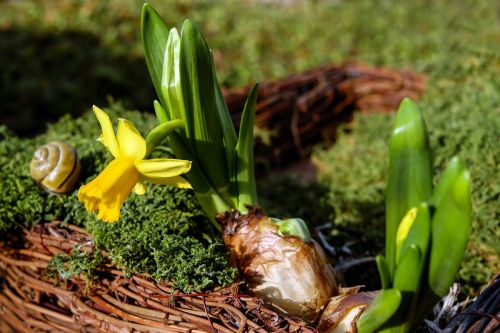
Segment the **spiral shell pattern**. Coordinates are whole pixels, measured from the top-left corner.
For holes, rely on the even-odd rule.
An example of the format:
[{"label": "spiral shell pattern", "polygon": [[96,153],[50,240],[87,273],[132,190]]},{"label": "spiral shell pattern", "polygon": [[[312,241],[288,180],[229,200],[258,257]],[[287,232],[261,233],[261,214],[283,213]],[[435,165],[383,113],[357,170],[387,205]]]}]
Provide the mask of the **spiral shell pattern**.
[{"label": "spiral shell pattern", "polygon": [[33,179],[38,183],[47,191],[53,193],[66,193],[71,191],[79,176],[80,172],[80,163],[76,151],[72,146],[65,142],[59,141],[53,141],[37,149],[30,164],[30,172]]}]

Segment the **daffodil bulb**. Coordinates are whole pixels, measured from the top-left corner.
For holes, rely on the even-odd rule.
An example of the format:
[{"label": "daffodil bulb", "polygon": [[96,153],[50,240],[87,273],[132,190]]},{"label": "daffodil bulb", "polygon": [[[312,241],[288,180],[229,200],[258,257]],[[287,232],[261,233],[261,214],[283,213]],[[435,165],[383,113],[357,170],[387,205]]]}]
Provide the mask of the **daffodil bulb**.
[{"label": "daffodil bulb", "polygon": [[298,236],[290,235],[284,235],[279,232],[279,225],[266,215],[259,209],[250,209],[248,213],[244,214],[234,211],[219,215],[218,220],[222,223],[224,241],[231,251],[232,260],[239,268],[247,283],[250,290],[276,307],[293,316],[297,316],[309,321],[316,319],[321,309],[337,291],[337,287],[333,270],[324,253],[318,244],[313,241],[307,242]]},{"label": "daffodil bulb", "polygon": [[356,322],[365,310],[371,303],[377,294],[377,292],[359,292],[360,287],[353,287],[351,288],[340,288],[339,295],[331,298],[321,315],[317,328],[320,333],[357,333]]},{"label": "daffodil bulb", "polygon": [[80,187],[78,194],[78,199],[83,202],[88,212],[98,212],[97,217],[106,222],[113,222],[118,221],[122,204],[132,191],[140,195],[145,193],[146,189],[144,181],[175,186],[181,188],[191,188],[190,184],[180,175],[190,171],[191,161],[161,158],[155,159],[145,159],[147,152],[147,146],[146,141],[131,122],[125,119],[120,119],[116,136],[109,117],[104,111],[94,106],[93,110],[102,128],[102,135],[99,140],[109,149],[114,158],[104,170],[93,180],[89,183]]}]

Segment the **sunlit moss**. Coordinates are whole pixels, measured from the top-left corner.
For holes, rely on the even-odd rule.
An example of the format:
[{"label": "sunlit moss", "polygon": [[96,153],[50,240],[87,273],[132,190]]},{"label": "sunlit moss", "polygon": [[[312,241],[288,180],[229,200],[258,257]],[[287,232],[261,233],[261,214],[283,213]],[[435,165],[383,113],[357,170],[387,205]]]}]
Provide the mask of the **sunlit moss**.
[{"label": "sunlit moss", "polygon": [[[88,214],[74,193],[67,195],[55,195],[46,193],[34,183],[29,174],[29,162],[37,146],[56,139],[67,141],[75,146],[81,159],[82,169],[81,184],[95,177],[111,157],[102,144],[96,140],[100,133],[100,128],[94,116],[89,112],[77,120],[67,116],[48,128],[47,133],[32,139],[20,139],[8,133],[5,127],[0,127],[0,177],[2,188],[0,195],[0,240],[6,241],[14,239],[20,235],[20,228],[26,228],[43,221],[59,220],[86,227],[92,234],[97,249],[107,251],[111,260],[130,273],[148,273],[157,278],[172,281],[176,287],[186,291],[206,288],[213,285],[225,285],[233,281],[237,274],[235,269],[229,266],[226,250],[218,233],[202,212],[190,190],[180,190],[169,186],[151,185],[144,196],[132,195],[123,205],[120,221],[116,223],[105,223]],[[57,256],[52,262],[52,271],[64,278],[81,273],[91,280],[96,278],[92,270],[98,266],[99,262],[75,250],[70,256]],[[120,104],[114,104],[106,111],[111,113],[113,120],[117,115],[132,120],[144,134],[154,125],[155,120],[152,116],[124,110]],[[155,152],[156,156],[165,153]]]}]

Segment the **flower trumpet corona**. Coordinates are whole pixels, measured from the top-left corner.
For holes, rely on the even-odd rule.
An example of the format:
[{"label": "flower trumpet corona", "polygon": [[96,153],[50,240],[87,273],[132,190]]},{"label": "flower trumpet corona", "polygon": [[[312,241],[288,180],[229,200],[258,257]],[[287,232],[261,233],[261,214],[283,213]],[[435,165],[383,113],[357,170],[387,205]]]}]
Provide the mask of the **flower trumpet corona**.
[{"label": "flower trumpet corona", "polygon": [[93,180],[89,183],[80,187],[78,194],[78,199],[83,202],[88,212],[98,212],[98,218],[108,222],[116,222],[119,218],[121,205],[132,191],[139,195],[145,193],[146,188],[143,182],[145,180],[153,183],[170,185],[182,188],[191,188],[190,184],[184,179],[180,175],[189,171],[191,167],[191,161],[172,159],[145,159],[147,152],[151,150],[146,141],[131,122],[120,118],[116,137],[109,116],[102,110],[94,106],[93,110],[102,128],[102,135],[100,140],[109,150],[115,159]]}]

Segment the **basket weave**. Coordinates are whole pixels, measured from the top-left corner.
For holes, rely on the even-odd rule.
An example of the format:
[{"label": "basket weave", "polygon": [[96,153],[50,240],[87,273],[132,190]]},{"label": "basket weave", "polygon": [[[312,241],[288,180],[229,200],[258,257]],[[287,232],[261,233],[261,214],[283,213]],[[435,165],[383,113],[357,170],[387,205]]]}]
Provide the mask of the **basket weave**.
[{"label": "basket weave", "polygon": [[[41,332],[142,332],[146,333],[167,332],[293,332],[313,333],[317,331],[302,321],[279,313],[264,304],[261,299],[242,294],[237,284],[203,293],[187,294],[172,291],[172,284],[155,281],[146,275],[125,276],[124,272],[108,261],[102,270],[103,279],[89,286],[83,279],[76,277],[60,282],[46,277],[45,270],[50,259],[58,253],[69,253],[77,244],[85,251],[93,251],[92,240],[87,232],[73,225],[63,225],[60,221],[37,225],[31,231],[24,231],[25,247],[21,249],[0,247],[0,333],[20,332],[24,333]],[[421,327],[418,332],[447,333],[455,332],[470,333],[492,333],[500,330],[500,276],[497,275],[474,301],[467,300],[459,304],[456,299],[458,288],[443,299],[444,304],[435,308],[434,321],[426,320],[427,325]]]},{"label": "basket weave", "polygon": [[92,240],[87,232],[73,225],[62,225],[59,221],[45,224],[41,224],[24,233],[25,239],[25,247],[21,249],[0,248],[0,271],[4,272],[0,292],[0,332],[198,332],[316,332],[303,321],[282,315],[264,305],[262,299],[241,294],[238,284],[204,293],[184,294],[173,292],[169,283],[155,281],[146,275],[125,276],[124,272],[108,261],[101,273],[105,278],[89,286],[80,278],[71,278],[61,282],[46,277],[45,268],[52,257],[59,253],[69,253],[75,245],[80,245],[84,251],[92,251]]}]

